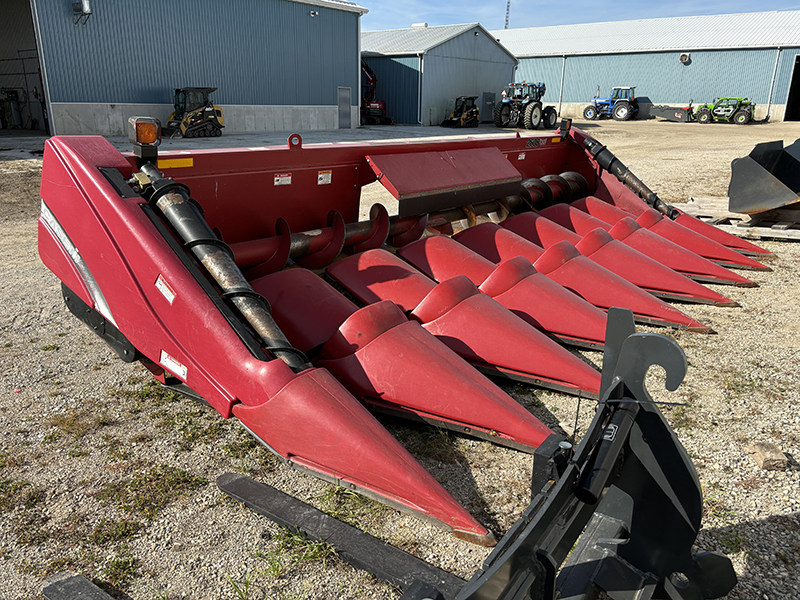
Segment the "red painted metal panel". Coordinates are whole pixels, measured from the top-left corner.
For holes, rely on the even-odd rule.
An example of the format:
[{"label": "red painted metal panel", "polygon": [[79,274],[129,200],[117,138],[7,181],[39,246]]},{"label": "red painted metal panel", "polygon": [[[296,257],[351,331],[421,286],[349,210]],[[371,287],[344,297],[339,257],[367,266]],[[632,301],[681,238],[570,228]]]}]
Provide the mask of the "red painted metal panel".
[{"label": "red painted metal panel", "polygon": [[442,210],[505,197],[518,192],[521,175],[497,148],[475,148],[471,149],[399,154],[367,155],[366,160],[382,184],[399,202],[399,213],[401,217]]}]

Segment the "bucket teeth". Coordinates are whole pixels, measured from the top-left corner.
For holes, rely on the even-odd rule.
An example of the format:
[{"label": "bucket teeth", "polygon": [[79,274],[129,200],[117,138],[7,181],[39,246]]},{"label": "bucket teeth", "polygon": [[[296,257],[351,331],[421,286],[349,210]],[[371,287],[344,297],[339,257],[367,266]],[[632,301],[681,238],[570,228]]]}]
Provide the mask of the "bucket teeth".
[{"label": "bucket teeth", "polygon": [[232,412],[259,440],[293,467],[309,471],[322,478],[381,500],[386,503],[440,522],[451,529],[457,537],[467,536],[477,543],[492,545],[495,537],[474,519],[374,418],[330,373],[321,369],[309,369],[295,375],[279,359],[269,363],[269,368],[285,373],[270,373],[271,378],[287,380],[285,385],[259,405],[235,404]]},{"label": "bucket teeth", "polygon": [[638,322],[686,329],[708,333],[708,328],[672,306],[584,256],[568,241],[556,242],[546,250],[511,231],[493,223],[485,223],[459,233],[455,237],[459,242],[493,262],[508,260],[518,256],[524,257],[533,262],[538,271],[598,307],[606,310],[613,306],[628,308],[632,310]]},{"label": "bucket teeth", "polygon": [[753,287],[757,284],[663,238],[642,227],[630,217],[625,217],[616,222],[613,226],[569,205],[559,204],[543,209],[539,214],[582,236],[599,227],[607,230],[613,238],[646,255],[654,258],[666,266],[698,281],[747,287]]},{"label": "bucket teeth", "polygon": [[391,300],[468,362],[483,372],[525,381],[541,386],[578,395],[594,397],[599,389],[599,372],[483,293],[465,276],[458,276],[437,284],[399,258],[383,250],[370,250],[342,260],[328,268],[328,274],[363,303],[373,303],[382,300]]},{"label": "bucket teeth", "polygon": [[597,308],[537,271],[529,261],[521,257],[514,257],[498,266],[447,236],[429,236],[399,249],[398,254],[418,269],[436,281],[442,281],[464,274],[482,291],[538,329],[550,334],[567,344],[589,347],[602,347],[605,337],[606,315]]},{"label": "bucket teeth", "polygon": [[566,240],[573,244],[580,253],[639,287],[658,296],[666,299],[724,306],[737,306],[732,300],[686,277],[616,240],[603,228],[595,229],[583,237],[546,218],[533,213],[523,213],[504,222],[504,227],[541,246],[547,248],[558,242]]},{"label": "bucket teeth", "polygon": [[293,345],[309,355],[316,366],[327,369],[354,395],[376,411],[399,415],[473,435],[532,453],[552,431],[417,323],[409,321],[396,305],[387,300],[359,309],[319,277],[304,269],[292,269],[261,278],[252,283],[254,289],[269,301],[276,321]]},{"label": "bucket teeth", "polygon": [[[745,256],[675,222],[665,216],[655,209],[648,208],[636,218],[637,224],[651,232],[705,258],[725,267],[754,270],[771,271],[769,267]],[[584,212],[611,225],[615,224],[620,220],[631,216],[629,213],[595,197],[590,196],[574,202],[570,205]]]}]

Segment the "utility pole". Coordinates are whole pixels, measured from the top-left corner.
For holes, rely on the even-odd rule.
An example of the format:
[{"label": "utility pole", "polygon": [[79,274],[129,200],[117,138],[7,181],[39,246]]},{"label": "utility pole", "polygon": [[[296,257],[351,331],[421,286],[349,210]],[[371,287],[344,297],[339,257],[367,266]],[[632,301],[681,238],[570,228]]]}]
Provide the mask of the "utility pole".
[{"label": "utility pole", "polygon": [[504,29],[508,29],[509,28],[509,24],[510,10],[511,0],[507,0],[507,4],[505,21],[505,25]]}]

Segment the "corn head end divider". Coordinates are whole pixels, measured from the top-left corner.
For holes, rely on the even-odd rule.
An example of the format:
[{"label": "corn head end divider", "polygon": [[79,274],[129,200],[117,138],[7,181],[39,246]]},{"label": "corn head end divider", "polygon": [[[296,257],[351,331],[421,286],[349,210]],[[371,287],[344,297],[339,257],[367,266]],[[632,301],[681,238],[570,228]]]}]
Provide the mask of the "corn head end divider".
[{"label": "corn head end divider", "polygon": [[[158,123],[135,117],[130,121],[135,153],[122,155],[101,137],[55,137],[46,142],[38,248],[43,261],[61,280],[66,305],[128,362],[141,361],[163,385],[207,403],[225,418],[235,418],[283,463],[431,521],[460,538],[496,548],[468,583],[388,546],[256,481],[227,473],[218,479],[219,488],[283,524],[302,528],[306,535],[338,545],[342,557],[404,588],[404,598],[593,598],[602,589],[612,598],[702,599],[724,596],[737,582],[729,559],[715,554],[690,555],[703,512],[700,486],[691,461],[642,384],[649,365],[661,364],[674,391],[687,370],[683,351],[665,336],[636,332],[634,322],[712,333],[668,301],[734,304],[702,284],[756,285],[731,269],[766,268],[657,197],[603,146],[565,121],[556,134],[406,143],[303,145],[300,135],[290,135],[287,147],[158,153]],[[530,505],[501,541],[466,510],[376,420],[375,413],[394,415],[473,436],[534,456]],[[491,381],[500,377],[599,401],[592,425],[577,446],[549,429]],[[378,179],[397,201],[396,215],[375,204],[366,220],[358,221],[362,187]],[[569,346],[604,353],[602,372],[574,355]]]}]

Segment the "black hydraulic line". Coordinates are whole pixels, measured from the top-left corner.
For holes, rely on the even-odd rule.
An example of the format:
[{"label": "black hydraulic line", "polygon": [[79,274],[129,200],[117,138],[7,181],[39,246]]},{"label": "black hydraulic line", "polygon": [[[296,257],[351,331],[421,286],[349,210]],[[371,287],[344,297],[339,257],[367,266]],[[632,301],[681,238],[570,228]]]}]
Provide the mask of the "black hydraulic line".
[{"label": "black hydraulic line", "polygon": [[254,291],[235,263],[232,252],[229,247],[215,236],[190,194],[188,187],[162,175],[153,164],[144,164],[140,171],[149,178],[151,186],[148,200],[159,209],[185,246],[206,269],[222,290],[222,295],[232,303],[262,339],[268,351],[297,371],[308,369],[310,365],[303,353],[293,347],[273,319],[268,302]]},{"label": "black hydraulic line", "polygon": [[663,201],[651,190],[602,144],[593,138],[587,137],[584,141],[584,145],[592,157],[597,163],[643,199],[646,203],[672,220],[676,219],[680,214],[675,208]]}]

